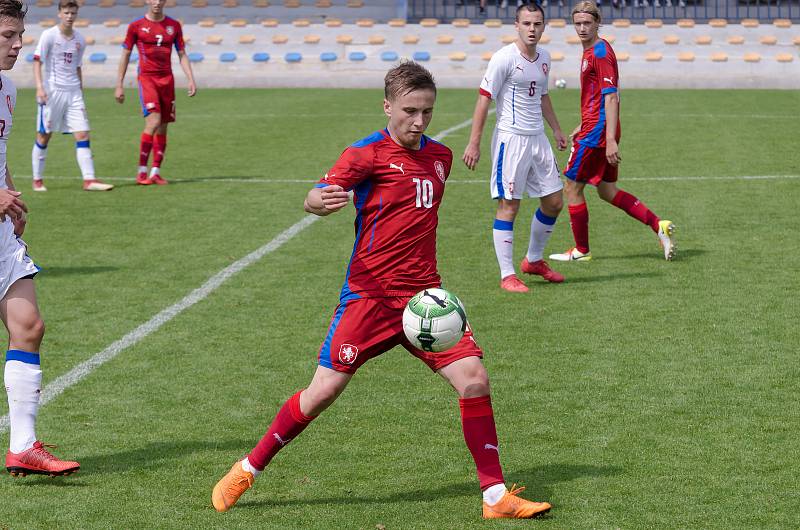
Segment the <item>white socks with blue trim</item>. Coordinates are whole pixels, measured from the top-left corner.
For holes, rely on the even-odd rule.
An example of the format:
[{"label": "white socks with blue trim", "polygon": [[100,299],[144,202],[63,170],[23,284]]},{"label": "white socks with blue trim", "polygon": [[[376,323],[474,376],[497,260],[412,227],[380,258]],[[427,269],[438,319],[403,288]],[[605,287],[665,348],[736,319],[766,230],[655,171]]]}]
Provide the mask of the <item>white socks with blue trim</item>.
[{"label": "white socks with blue trim", "polygon": [[47,146],[42,146],[35,141],[32,152],[32,174],[34,180],[41,180],[45,168],[47,152]]},{"label": "white socks with blue trim", "polygon": [[555,222],[557,217],[550,217],[542,213],[541,209],[537,209],[531,221],[531,233],[529,245],[526,257],[530,263],[543,259],[543,252],[552,234]]},{"label": "white socks with blue trim", "polygon": [[495,218],[493,228],[493,237],[495,250],[500,270],[501,279],[516,273],[513,262],[513,221],[506,221]]},{"label": "white socks with blue trim", "polygon": [[95,180],[95,172],[90,144],[89,140],[76,142],[76,158],[82,174],[83,180]]},{"label": "white socks with blue trim", "polygon": [[9,350],[6,355],[6,360],[4,374],[4,382],[8,398],[10,426],[10,452],[15,453],[20,453],[32,447],[36,439],[35,426],[40,400],[42,373],[40,366],[38,353],[31,353],[18,350]]}]

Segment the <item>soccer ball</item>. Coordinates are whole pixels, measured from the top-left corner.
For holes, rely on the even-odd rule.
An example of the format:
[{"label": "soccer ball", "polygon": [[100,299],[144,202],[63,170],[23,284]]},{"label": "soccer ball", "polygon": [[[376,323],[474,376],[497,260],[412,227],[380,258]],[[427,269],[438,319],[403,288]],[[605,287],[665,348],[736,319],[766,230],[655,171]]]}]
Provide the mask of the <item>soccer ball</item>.
[{"label": "soccer ball", "polygon": [[562,89],[566,88],[567,84],[566,80],[562,78],[560,78],[555,81],[555,86],[560,89]]},{"label": "soccer ball", "polygon": [[432,352],[442,352],[455,346],[462,338],[466,329],[467,320],[464,307],[460,300],[453,294],[441,288],[431,288],[419,292],[409,300],[403,314],[403,329],[406,336],[413,346],[422,350]]}]

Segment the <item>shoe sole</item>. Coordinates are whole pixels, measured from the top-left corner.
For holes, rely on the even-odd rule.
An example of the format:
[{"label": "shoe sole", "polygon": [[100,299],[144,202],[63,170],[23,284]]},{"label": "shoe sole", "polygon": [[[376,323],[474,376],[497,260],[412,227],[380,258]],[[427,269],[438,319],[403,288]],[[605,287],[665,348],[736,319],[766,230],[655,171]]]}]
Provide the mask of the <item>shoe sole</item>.
[{"label": "shoe sole", "polygon": [[521,517],[508,516],[494,517],[486,517],[482,515],[482,519],[532,519],[537,518],[546,514],[553,508],[551,506],[547,508],[540,511],[536,512],[529,517],[525,518]]},{"label": "shoe sole", "polygon": [[570,259],[563,259],[556,257],[559,256],[555,254],[548,256],[550,260],[564,263],[569,262],[584,262],[592,260],[592,256],[586,256],[578,258]]},{"label": "shoe sole", "polygon": [[43,475],[52,477],[61,476],[67,476],[75,473],[79,471],[81,467],[72,468],[59,472],[53,472],[37,470],[14,466],[6,468],[13,478],[24,477],[28,475]]}]

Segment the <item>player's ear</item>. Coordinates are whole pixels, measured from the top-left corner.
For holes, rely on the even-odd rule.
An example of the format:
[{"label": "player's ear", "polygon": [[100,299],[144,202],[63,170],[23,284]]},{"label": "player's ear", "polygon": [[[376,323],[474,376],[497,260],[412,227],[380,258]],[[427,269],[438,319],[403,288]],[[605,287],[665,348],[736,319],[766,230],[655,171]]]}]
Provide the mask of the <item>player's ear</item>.
[{"label": "player's ear", "polygon": [[387,117],[391,117],[392,105],[390,100],[386,99],[384,99],[384,106],[383,104],[385,115],[386,113]]}]

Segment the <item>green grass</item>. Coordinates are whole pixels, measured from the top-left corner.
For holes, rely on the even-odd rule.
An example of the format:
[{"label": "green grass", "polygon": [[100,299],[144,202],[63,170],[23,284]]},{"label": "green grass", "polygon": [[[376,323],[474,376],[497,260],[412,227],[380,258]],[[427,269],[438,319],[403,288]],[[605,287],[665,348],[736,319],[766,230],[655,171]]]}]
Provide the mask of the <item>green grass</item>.
[{"label": "green grass", "polygon": [[[210,488],[258,440],[281,403],[310,379],[352,248],[352,210],[319,221],[41,409],[37,434],[83,464],[80,474],[63,479],[0,477],[0,527],[19,528],[385,528],[468,528],[537,526],[543,528],[786,528],[796,526],[798,509],[800,390],[796,219],[800,157],[792,142],[800,94],[787,91],[625,91],[622,105],[621,186],[679,226],[677,261],[665,263],[652,231],[590,195],[593,262],[557,266],[568,278],[561,286],[529,280],[530,295],[501,293],[491,237],[494,204],[489,198],[488,179],[489,129],[477,173],[456,162],[440,217],[439,266],[446,285],[463,299],[489,369],[506,478],[528,486],[524,495],[554,503],[553,513],[539,522],[482,522],[475,470],[462,439],[455,394],[421,363],[398,348],[365,365],[338,402],[277,458],[234,510],[221,516],[210,508]],[[32,91],[20,91],[8,162],[31,210],[26,239],[42,273],[35,281],[48,329],[42,349],[46,384],[185,296],[216,272],[265,243],[301,219],[307,184],[263,181],[319,178],[348,144],[385,125],[379,90],[206,90],[191,100],[180,94],[163,172],[175,182],[166,188],[139,188],[121,179],[112,193],[82,193],[71,139],[55,137],[51,144],[46,174],[72,178],[50,178],[46,195],[28,192],[34,108]],[[110,91],[87,92],[98,175],[133,178],[141,123],[135,104],[115,105]],[[442,90],[431,134],[462,122],[471,115],[475,90]],[[565,131],[579,119],[577,91],[556,91],[551,95]],[[517,225],[517,260],[522,257],[535,202],[525,200]],[[549,250],[560,251],[572,243],[567,214],[560,217]],[[464,128],[445,139],[459,159],[469,133]],[[756,180],[718,178],[765,175],[795,176]]]}]

